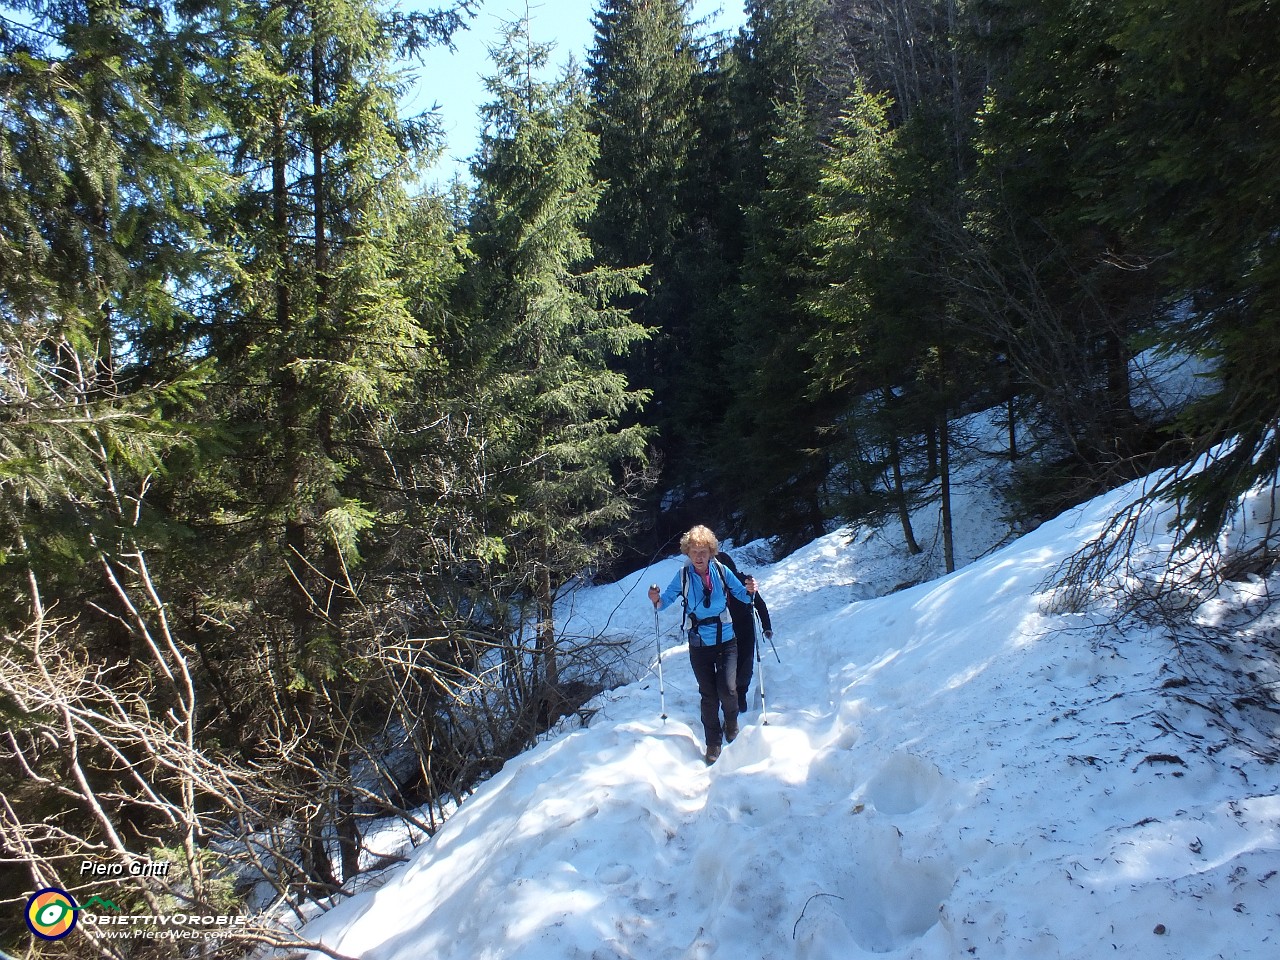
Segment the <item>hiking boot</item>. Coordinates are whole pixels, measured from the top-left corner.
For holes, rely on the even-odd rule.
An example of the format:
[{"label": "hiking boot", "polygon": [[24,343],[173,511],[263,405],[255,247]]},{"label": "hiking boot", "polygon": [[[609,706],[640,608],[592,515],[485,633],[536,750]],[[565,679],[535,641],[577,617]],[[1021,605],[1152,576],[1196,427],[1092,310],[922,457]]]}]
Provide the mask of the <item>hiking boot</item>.
[{"label": "hiking boot", "polygon": [[724,728],[725,738],[727,742],[732,743],[736,738],[739,732],[739,724],[737,718],[735,717],[725,722]]},{"label": "hiking boot", "polygon": [[705,760],[706,765],[710,766],[717,760],[721,753],[721,745],[717,744],[709,744],[706,749]]}]

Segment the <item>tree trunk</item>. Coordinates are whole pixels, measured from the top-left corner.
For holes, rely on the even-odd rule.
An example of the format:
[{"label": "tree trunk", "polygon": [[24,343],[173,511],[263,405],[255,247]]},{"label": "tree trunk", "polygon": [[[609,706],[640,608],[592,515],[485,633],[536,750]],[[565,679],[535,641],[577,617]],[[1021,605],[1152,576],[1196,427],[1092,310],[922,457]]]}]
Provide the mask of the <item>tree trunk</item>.
[{"label": "tree trunk", "polygon": [[341,760],[342,782],[337,785],[337,797],[335,815],[340,857],[342,879],[345,883],[360,872],[359,857],[361,842],[355,811],[355,801],[352,791],[346,786],[352,782],[352,757],[350,751],[344,751]]},{"label": "tree trunk", "polygon": [[555,598],[552,586],[550,570],[545,566],[538,572],[536,585],[538,621],[536,625],[536,649],[542,668],[543,683],[548,691],[554,690],[559,684],[558,665],[554,616],[554,602]]},{"label": "tree trunk", "polygon": [[[909,506],[902,475],[900,444],[896,433],[891,429],[889,443],[891,468],[893,479],[893,494],[908,551],[912,555],[918,555],[923,551],[915,539],[910,517]],[[890,391],[886,389],[886,399],[891,400]]]},{"label": "tree trunk", "polygon": [[1019,458],[1019,453],[1016,429],[1015,404],[1015,398],[1011,393],[1007,401],[1007,430],[1009,458],[1010,462],[1016,462]]},{"label": "tree trunk", "polygon": [[948,574],[955,571],[955,559],[950,479],[949,428],[945,406],[939,418],[939,448],[940,470],[941,514],[945,569]]}]

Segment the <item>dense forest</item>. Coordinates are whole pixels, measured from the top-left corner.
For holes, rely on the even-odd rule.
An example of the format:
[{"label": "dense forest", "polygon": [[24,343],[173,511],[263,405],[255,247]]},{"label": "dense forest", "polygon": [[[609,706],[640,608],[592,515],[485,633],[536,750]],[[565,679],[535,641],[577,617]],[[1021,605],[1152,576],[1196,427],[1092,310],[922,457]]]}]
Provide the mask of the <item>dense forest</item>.
[{"label": "dense forest", "polygon": [[[433,831],[439,811],[610,679],[607,652],[559,633],[554,603],[575,581],[642,566],[693,521],[787,551],[844,521],[898,517],[911,544],[910,509],[934,502],[946,523],[954,420],[967,411],[1001,408],[1007,421],[1011,519],[1029,524],[1159,466],[1175,467],[1157,493],[1176,497],[1184,536],[1212,540],[1239,495],[1280,469],[1280,6],[1267,0],[751,0],[737,36],[706,34],[683,0],[600,0],[586,64],[562,64],[517,21],[494,51],[472,179],[438,190],[421,176],[442,142],[433,116],[404,117],[405,64],[467,27],[480,2],[411,13],[380,0],[8,0],[0,9],[0,774],[0,947],[40,955],[19,917],[31,890],[85,891],[83,860],[169,862],[164,881],[121,878],[112,895],[127,911],[256,912],[269,898],[294,909],[343,889],[361,869],[365,825],[393,814]],[[1152,352],[1198,357],[1213,374],[1191,406],[1160,413],[1133,403],[1133,359]],[[239,954],[245,940],[206,944],[206,956]],[[138,941],[131,956],[169,956],[165,943]],[[255,923],[249,939],[287,936]]]}]

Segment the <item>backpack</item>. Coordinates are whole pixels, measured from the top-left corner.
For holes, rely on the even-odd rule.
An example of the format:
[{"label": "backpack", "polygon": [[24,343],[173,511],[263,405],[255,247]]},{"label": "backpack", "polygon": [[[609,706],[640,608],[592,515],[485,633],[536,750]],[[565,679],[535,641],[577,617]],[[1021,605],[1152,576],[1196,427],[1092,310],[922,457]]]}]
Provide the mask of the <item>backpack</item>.
[{"label": "backpack", "polygon": [[[739,624],[750,622],[753,603],[745,603],[726,590],[726,600],[735,624],[735,633],[740,633]],[[724,568],[733,573],[741,581],[745,582],[742,574],[730,555],[726,553],[721,555],[725,559],[715,561],[723,564]]]},{"label": "backpack", "polygon": [[[715,617],[700,618],[690,612],[688,597],[689,578],[688,573],[689,568],[687,564],[681,568],[681,595],[684,611],[684,629],[689,633],[691,642],[697,637],[700,624],[716,622],[716,644],[721,643],[724,623],[733,623],[727,600],[731,596],[727,583],[724,566],[714,558],[709,563],[719,575],[726,602],[724,609]],[[695,645],[702,645],[699,640]],[[695,601],[694,610],[698,606]]]}]

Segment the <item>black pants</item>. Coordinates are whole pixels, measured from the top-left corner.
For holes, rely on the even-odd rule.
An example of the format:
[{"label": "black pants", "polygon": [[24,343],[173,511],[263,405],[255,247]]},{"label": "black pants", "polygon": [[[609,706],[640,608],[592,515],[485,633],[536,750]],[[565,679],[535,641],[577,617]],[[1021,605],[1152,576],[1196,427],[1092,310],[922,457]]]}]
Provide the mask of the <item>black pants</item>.
[{"label": "black pants", "polygon": [[723,729],[720,720],[720,711],[722,707],[726,726],[735,724],[739,712],[737,691],[738,649],[736,639],[709,646],[690,646],[689,653],[700,696],[701,717],[707,746],[722,745]]},{"label": "black pants", "polygon": [[739,712],[744,712],[748,710],[747,698],[749,687],[752,679],[756,641],[754,626],[750,630],[739,632],[735,624],[735,632],[738,647],[736,677],[736,686]]}]

